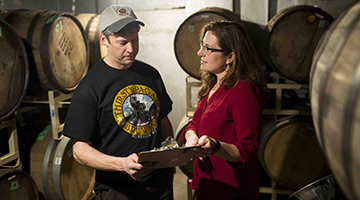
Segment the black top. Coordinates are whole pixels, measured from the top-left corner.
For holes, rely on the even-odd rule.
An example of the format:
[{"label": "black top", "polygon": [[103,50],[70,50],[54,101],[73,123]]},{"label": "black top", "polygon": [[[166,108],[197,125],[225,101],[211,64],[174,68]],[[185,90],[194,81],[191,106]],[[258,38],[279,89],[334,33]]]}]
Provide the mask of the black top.
[{"label": "black top", "polygon": [[[105,154],[114,156],[125,157],[133,153],[150,150],[161,145],[161,131],[160,120],[168,115],[172,108],[172,101],[167,93],[163,82],[160,75],[157,70],[149,65],[137,60],[132,65],[130,68],[123,70],[116,69],[109,66],[101,59],[94,67],[81,81],[74,93],[72,99],[65,122],[63,135],[85,141],[91,141],[94,148]],[[166,170],[156,170],[151,174],[139,180],[135,181],[125,172],[120,172],[96,171],[96,176],[95,191],[119,187],[123,187],[140,184],[143,185],[158,185],[161,187],[160,174]]]}]

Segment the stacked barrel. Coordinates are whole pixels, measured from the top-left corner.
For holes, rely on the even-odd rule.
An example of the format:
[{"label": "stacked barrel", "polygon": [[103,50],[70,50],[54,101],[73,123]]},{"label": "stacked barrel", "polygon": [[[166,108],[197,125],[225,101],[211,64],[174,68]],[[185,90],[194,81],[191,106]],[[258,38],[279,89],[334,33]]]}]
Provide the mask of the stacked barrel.
[{"label": "stacked barrel", "polygon": [[[281,93],[281,95],[276,95],[274,100],[276,109],[271,109],[271,105],[264,110],[264,122],[262,135],[259,148],[259,159],[263,168],[274,182],[280,185],[293,190],[299,189],[331,173],[328,166],[326,158],[323,153],[317,140],[313,122],[311,118],[311,109],[309,97],[309,74],[314,52],[322,36],[333,21],[332,16],[319,8],[310,6],[293,6],[285,9],[277,13],[268,23],[264,30],[264,34],[262,42],[262,55],[270,71],[277,74],[275,82],[269,77],[268,82],[268,86],[271,90],[275,89],[276,94]],[[294,113],[286,113],[290,108]],[[275,118],[270,116],[274,114]]]},{"label": "stacked barrel", "polygon": [[360,110],[359,88],[360,90],[360,43],[359,39],[360,33],[360,4],[358,1],[336,19],[323,37],[316,51],[311,68],[310,80],[311,90],[311,102],[317,137],[326,155],[335,178],[348,198],[349,199],[360,199],[360,158],[358,152],[360,145],[359,126]]},{"label": "stacked barrel", "polygon": [[218,20],[224,20],[237,21],[241,23],[240,16],[228,10],[220,8],[214,7],[211,7],[202,9],[188,17],[180,26],[177,31],[175,36],[174,43],[174,49],[177,61],[183,70],[191,76],[195,78],[200,79],[200,73],[199,69],[200,63],[200,57],[196,54],[199,49],[199,34],[202,27],[207,23],[211,21]]},{"label": "stacked barrel", "polygon": [[22,40],[9,24],[7,22],[0,19],[0,44],[1,52],[0,57],[1,65],[0,72],[1,76],[0,83],[0,90],[1,94],[0,99],[0,121],[7,118],[11,116],[20,105],[22,100],[26,93],[28,83],[29,75],[29,65],[28,58],[25,47]]},{"label": "stacked barrel", "polygon": [[[4,71],[2,73],[4,84],[1,85],[2,89],[6,95],[2,96],[2,105],[10,104],[13,99],[18,100],[14,102],[21,102],[21,98],[16,96],[23,97],[26,93],[34,95],[51,90],[57,90],[63,92],[70,92],[74,90],[82,78],[88,71],[89,57],[88,43],[83,29],[77,18],[70,14],[53,11],[25,10],[9,10],[0,14],[0,19],[5,20],[1,23],[6,23],[11,26],[14,34],[23,40],[18,39],[17,45],[22,47],[15,51],[6,34],[1,37],[8,46],[3,46],[6,53],[2,53],[1,57]],[[12,108],[6,108],[9,106],[1,106],[1,112],[8,110],[14,111],[16,107]],[[1,117],[10,116],[11,112],[0,116]],[[31,87],[26,90],[28,83]],[[20,83],[19,77],[23,80]]]},{"label": "stacked barrel", "polygon": [[[33,102],[49,102],[47,94],[53,91],[60,95],[71,95],[74,90],[91,67],[106,54],[106,50],[101,45],[97,23],[99,15],[93,14],[80,14],[76,16],[70,13],[44,10],[21,10],[6,10],[0,13],[0,93],[0,124],[1,152],[0,181],[2,198],[9,199],[87,199],[91,197],[95,174],[93,170],[76,162],[72,154],[72,147],[74,140],[64,137],[54,138],[53,129],[49,121],[54,117],[54,110],[49,111],[49,105],[45,106]],[[60,117],[63,121],[67,111],[65,106]]]},{"label": "stacked barrel", "polygon": [[83,27],[85,32],[85,35],[88,40],[90,51],[90,58],[89,69],[91,69],[96,63],[97,62],[107,54],[107,50],[105,46],[103,45],[102,44],[100,40],[99,35],[98,23],[100,15],[96,14],[86,13],[81,13],[76,15]]}]

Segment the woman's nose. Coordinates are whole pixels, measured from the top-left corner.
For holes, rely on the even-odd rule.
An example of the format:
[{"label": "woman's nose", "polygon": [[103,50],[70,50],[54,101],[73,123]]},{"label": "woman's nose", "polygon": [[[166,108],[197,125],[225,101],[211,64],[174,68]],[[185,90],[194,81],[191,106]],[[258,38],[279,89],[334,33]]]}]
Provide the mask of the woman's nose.
[{"label": "woman's nose", "polygon": [[202,57],[204,54],[202,50],[202,48],[200,48],[197,53],[198,56]]}]

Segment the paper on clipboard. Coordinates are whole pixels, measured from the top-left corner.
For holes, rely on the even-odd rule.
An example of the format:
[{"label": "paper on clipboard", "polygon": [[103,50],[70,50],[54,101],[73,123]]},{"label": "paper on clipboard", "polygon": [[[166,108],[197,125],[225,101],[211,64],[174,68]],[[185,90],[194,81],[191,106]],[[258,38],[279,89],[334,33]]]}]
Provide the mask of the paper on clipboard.
[{"label": "paper on clipboard", "polygon": [[188,151],[193,148],[200,148],[200,146],[192,146],[190,147],[182,147],[174,149],[165,150],[153,151],[148,151],[140,152],[138,161],[139,163],[150,162],[156,162],[157,164],[158,165],[154,168],[156,169],[187,165],[191,158],[192,157],[184,152]]}]

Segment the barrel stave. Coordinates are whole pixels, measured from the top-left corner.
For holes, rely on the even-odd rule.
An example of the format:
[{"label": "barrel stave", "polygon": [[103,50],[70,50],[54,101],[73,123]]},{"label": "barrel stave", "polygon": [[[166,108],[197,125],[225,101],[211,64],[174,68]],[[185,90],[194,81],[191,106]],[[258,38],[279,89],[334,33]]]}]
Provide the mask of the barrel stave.
[{"label": "barrel stave", "polygon": [[323,148],[327,157],[332,171],[337,181],[349,199],[360,199],[360,194],[359,189],[360,175],[358,169],[360,165],[359,160],[359,156],[354,152],[359,151],[360,138],[357,136],[359,131],[359,110],[358,106],[359,102],[360,74],[360,56],[359,51],[360,43],[359,39],[360,31],[360,3],[356,3],[346,11],[335,21],[327,32],[324,39],[318,49],[312,67],[313,75],[311,78],[311,102],[315,120],[322,143]]},{"label": "barrel stave", "polygon": [[183,70],[191,76],[197,79],[201,79],[200,68],[200,58],[197,54],[197,50],[201,47],[195,44],[199,44],[199,35],[200,31],[204,25],[211,21],[220,20],[225,20],[241,22],[240,16],[228,10],[220,8],[214,7],[209,7],[200,10],[187,18],[179,27],[176,33],[174,41],[174,49],[177,60]]},{"label": "barrel stave", "polygon": [[[27,10],[22,9],[18,10],[9,10],[4,14],[0,14],[0,18],[2,18],[9,22],[17,33],[28,42],[31,47],[36,67],[37,74],[43,91],[54,90],[58,90],[64,92],[69,92],[74,90],[82,78],[88,72],[89,56],[89,51],[83,28],[77,18],[71,14],[62,12],[41,10]],[[66,32],[67,36],[63,36]]]},{"label": "barrel stave", "polygon": [[86,200],[91,195],[95,178],[95,170],[83,165],[82,165],[75,160],[72,154],[72,147],[74,143],[74,140],[64,137],[59,141],[52,140],[52,135],[51,126],[49,125],[40,133],[38,138],[31,148],[30,163],[30,173],[39,188],[39,191],[48,199]]},{"label": "barrel stave", "polygon": [[272,70],[289,79],[299,83],[308,83],[311,64],[313,58],[313,54],[320,39],[333,19],[331,15],[318,8],[310,6],[303,5],[301,6],[295,6],[287,8],[277,13],[268,23],[264,30],[262,45],[262,53],[266,62],[272,69]]},{"label": "barrel stave", "polygon": [[26,52],[25,47],[21,39],[18,35],[8,23],[0,19],[0,27],[1,31],[0,40],[0,49],[7,50],[0,53],[0,59],[0,116],[0,121],[4,120],[12,116],[15,111],[20,105],[23,98],[25,96],[28,85],[29,77],[29,66],[28,57]]},{"label": "barrel stave", "polygon": [[97,14],[81,13],[77,15],[77,17],[85,30],[85,34],[89,43],[90,53],[90,60],[89,69],[90,69],[102,58],[107,54],[107,50],[106,46],[101,43],[99,36],[100,33],[98,27],[98,23],[100,15]]},{"label": "barrel stave", "polygon": [[311,120],[304,117],[296,117],[279,122],[275,121],[270,118],[264,124],[262,128],[262,133],[259,148],[259,159],[264,169],[272,180],[285,187],[292,189],[298,189],[308,184],[325,175],[329,172],[325,157],[319,146]]},{"label": "barrel stave", "polygon": [[[182,133],[184,129],[187,126],[188,122],[193,118],[188,116],[184,115],[179,124],[176,130],[176,134],[175,138],[178,143],[180,147],[185,144],[182,138]],[[192,179],[194,165],[194,161],[192,159],[187,165],[183,166],[179,166],[180,170],[190,179]]]},{"label": "barrel stave", "polygon": [[39,196],[37,191],[37,187],[35,183],[31,177],[25,172],[20,170],[14,169],[0,169],[0,185],[1,185],[0,189],[1,199],[10,200],[20,200],[24,199],[29,200],[38,200]]}]

